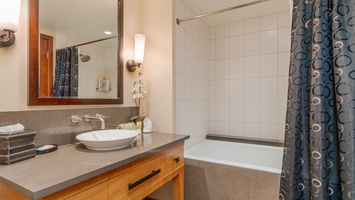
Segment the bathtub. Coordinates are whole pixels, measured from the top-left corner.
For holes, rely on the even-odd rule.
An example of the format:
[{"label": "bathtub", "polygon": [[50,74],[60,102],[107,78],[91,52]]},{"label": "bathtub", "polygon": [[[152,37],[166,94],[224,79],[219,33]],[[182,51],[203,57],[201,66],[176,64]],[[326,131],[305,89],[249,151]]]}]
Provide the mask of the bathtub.
[{"label": "bathtub", "polygon": [[281,172],[283,149],[282,147],[269,146],[235,142],[231,142],[212,140],[205,140],[185,150],[185,158],[209,162],[222,164],[258,170],[280,174]]},{"label": "bathtub", "polygon": [[210,200],[214,199],[233,200],[237,199],[250,200],[260,199],[267,200],[273,200],[278,199],[283,148],[271,146],[232,142],[211,140],[205,140],[185,150],[185,200]]}]

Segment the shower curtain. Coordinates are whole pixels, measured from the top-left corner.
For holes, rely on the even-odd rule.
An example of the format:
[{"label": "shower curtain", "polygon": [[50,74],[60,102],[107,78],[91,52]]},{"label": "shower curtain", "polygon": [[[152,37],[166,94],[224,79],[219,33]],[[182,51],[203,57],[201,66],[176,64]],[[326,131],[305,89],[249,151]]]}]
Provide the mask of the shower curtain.
[{"label": "shower curtain", "polygon": [[291,59],[289,73],[289,84],[285,133],[285,143],[280,188],[280,199],[317,199],[321,200],[332,199],[355,199],[355,70],[355,0],[294,0],[291,37]]},{"label": "shower curtain", "polygon": [[53,97],[78,97],[78,47],[71,47],[67,48],[56,50],[56,58],[55,73],[55,77],[53,91]]}]

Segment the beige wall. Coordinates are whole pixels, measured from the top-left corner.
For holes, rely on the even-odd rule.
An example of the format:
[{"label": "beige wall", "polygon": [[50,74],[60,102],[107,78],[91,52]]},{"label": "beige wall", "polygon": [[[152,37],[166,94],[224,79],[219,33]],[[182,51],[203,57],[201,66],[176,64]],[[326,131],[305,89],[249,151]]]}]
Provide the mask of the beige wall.
[{"label": "beige wall", "polygon": [[143,29],[146,36],[146,44],[145,57],[143,65],[144,74],[146,78],[149,92],[147,96],[148,100],[145,109],[145,111],[155,124],[153,128],[157,131],[170,132],[175,132],[175,117],[174,110],[175,106],[174,101],[174,75],[173,54],[174,22],[174,7],[173,0],[147,0],[143,2]]},{"label": "beige wall", "polygon": [[[21,5],[21,12],[20,16],[19,29],[16,35],[16,41],[14,45],[9,48],[0,48],[0,90],[2,94],[0,100],[0,111],[15,111],[39,109],[48,109],[69,108],[75,106],[58,106],[42,107],[27,106],[27,98],[28,76],[27,74],[28,62],[28,0],[22,0]],[[142,31],[142,2],[139,0],[130,0],[125,2],[125,9],[133,11],[134,12],[125,12],[125,29],[124,33],[125,37],[124,44],[124,60],[132,58],[133,52],[133,34]],[[130,91],[133,82],[136,77],[136,74],[131,74],[124,69],[124,80],[125,84],[124,89],[124,104],[119,106],[134,106],[135,104],[132,100]],[[97,105],[93,106],[78,106],[81,107],[103,107],[116,106],[118,105]],[[130,22],[134,20],[135,24]]]}]

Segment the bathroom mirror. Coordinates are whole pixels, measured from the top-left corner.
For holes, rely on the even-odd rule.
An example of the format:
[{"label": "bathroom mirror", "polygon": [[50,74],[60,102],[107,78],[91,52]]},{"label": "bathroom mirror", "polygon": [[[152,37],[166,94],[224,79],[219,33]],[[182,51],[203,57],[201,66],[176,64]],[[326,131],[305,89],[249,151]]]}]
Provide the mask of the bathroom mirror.
[{"label": "bathroom mirror", "polygon": [[[123,30],[123,0],[89,1],[96,2],[96,6],[88,6],[85,0],[68,1],[67,3],[56,0],[29,0],[29,72],[28,105],[77,105],[100,104],[123,104],[123,76],[122,72],[123,66],[122,54]],[[77,80],[77,85],[74,91],[78,91],[76,95],[58,95],[54,93],[58,77],[57,73],[60,59],[58,52],[64,49],[76,49],[71,53],[76,55],[73,66],[78,66],[77,74],[73,73]],[[80,19],[79,14],[71,18],[67,12],[55,12],[46,6],[49,1],[59,10],[59,6],[66,6],[65,11],[71,10],[89,14]],[[63,13],[63,16],[52,18],[47,15]],[[110,9],[110,11],[104,12],[98,12],[98,8]],[[104,1],[111,5],[106,8],[103,5]],[[112,35],[105,35],[103,31],[110,31]],[[103,13],[107,16],[94,16]],[[113,12],[117,16],[111,16]],[[44,56],[47,61],[43,61]],[[68,79],[72,81],[73,77]],[[80,77],[83,73],[85,76]],[[113,22],[115,26],[111,26]],[[79,90],[83,88],[86,90]]]}]

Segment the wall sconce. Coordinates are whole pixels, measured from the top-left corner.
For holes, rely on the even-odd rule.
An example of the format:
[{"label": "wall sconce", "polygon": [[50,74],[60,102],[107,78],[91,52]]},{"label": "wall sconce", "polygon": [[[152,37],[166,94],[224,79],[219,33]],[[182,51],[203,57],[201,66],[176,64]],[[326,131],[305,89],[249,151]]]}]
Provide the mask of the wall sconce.
[{"label": "wall sconce", "polygon": [[15,36],[14,33],[18,31],[19,16],[20,12],[20,8],[21,0],[1,0],[0,3],[1,3],[0,10],[0,47],[8,47],[14,44],[15,40]]},{"label": "wall sconce", "polygon": [[133,72],[135,71],[137,66],[140,67],[140,66],[143,62],[144,55],[145,41],[145,35],[141,34],[135,34],[135,60],[130,59],[130,60],[127,61],[126,66],[126,67],[129,72]]}]

